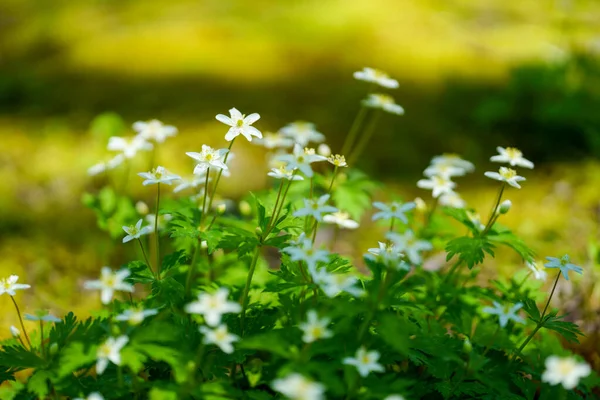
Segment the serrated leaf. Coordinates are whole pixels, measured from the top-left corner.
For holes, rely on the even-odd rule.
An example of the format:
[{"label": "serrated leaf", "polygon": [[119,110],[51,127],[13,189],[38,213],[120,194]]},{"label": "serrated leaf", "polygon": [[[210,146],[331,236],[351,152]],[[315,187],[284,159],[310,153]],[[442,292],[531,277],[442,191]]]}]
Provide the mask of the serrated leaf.
[{"label": "serrated leaf", "polygon": [[27,383],[27,389],[32,392],[36,394],[40,398],[44,398],[48,395],[49,391],[49,382],[51,379],[52,375],[48,370],[38,369],[29,379]]},{"label": "serrated leaf", "polygon": [[77,370],[87,366],[96,361],[96,351],[97,345],[87,346],[80,342],[71,342],[60,351],[60,361],[58,364],[58,373],[59,377],[64,377],[72,373]]},{"label": "serrated leaf", "polygon": [[494,245],[489,242],[485,237],[476,237],[464,236],[453,239],[447,243],[446,250],[448,253],[446,259],[448,261],[456,255],[459,257],[459,261],[464,262],[471,270],[474,266],[483,262],[486,253],[494,257]]},{"label": "serrated leaf", "polygon": [[544,319],[543,327],[550,330],[556,331],[568,341],[572,343],[579,343],[578,336],[584,336],[576,324],[566,321],[562,320],[564,317],[564,315],[559,316],[554,313],[552,313],[547,316]]}]

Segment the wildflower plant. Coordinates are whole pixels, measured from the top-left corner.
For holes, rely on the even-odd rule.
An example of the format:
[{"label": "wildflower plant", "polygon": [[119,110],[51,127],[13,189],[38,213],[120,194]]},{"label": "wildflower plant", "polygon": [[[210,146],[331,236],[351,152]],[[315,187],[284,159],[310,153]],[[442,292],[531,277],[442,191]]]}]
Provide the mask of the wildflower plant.
[{"label": "wildflower plant", "polygon": [[[350,399],[577,398],[592,398],[600,380],[585,361],[577,359],[563,343],[576,343],[582,332],[555,309],[552,301],[558,285],[572,285],[585,270],[566,257],[547,257],[546,269],[536,266],[534,252],[501,221],[513,205],[503,196],[525,180],[515,168],[534,168],[518,149],[500,147],[489,163],[504,163],[499,172],[479,174],[481,182],[498,187],[488,213],[471,208],[454,180],[476,170],[472,163],[455,154],[435,155],[416,186],[431,192],[431,199],[410,201],[378,196],[376,189],[382,187],[356,168],[365,147],[377,133],[376,126],[393,117],[398,125],[405,110],[390,97],[369,91],[400,89],[399,82],[380,70],[366,68],[353,75],[370,86],[347,135],[339,153],[321,145],[319,152],[305,146],[326,143],[326,136],[308,122],[287,124],[278,134],[261,135],[261,124],[269,125],[269,118],[230,109],[229,116],[218,114],[216,118],[225,125],[220,151],[201,143],[186,153],[194,162],[182,176],[195,176],[179,187],[180,176],[168,171],[169,159],[159,159],[158,151],[166,139],[177,140],[188,133],[155,121],[134,124],[135,137],[110,139],[108,149],[118,155],[118,162],[92,167],[92,171],[125,178],[107,180],[107,186],[84,195],[83,202],[95,213],[99,225],[115,242],[115,253],[105,255],[117,264],[99,269],[99,280],[88,275],[77,289],[85,296],[99,292],[98,305],[85,319],[71,313],[31,314],[35,324],[25,326],[22,316],[23,296],[36,297],[36,283],[14,276],[0,279],[0,300],[14,304],[4,310],[14,326],[9,325],[0,352],[0,399],[56,398],[103,399]],[[228,164],[233,144],[248,146],[238,135],[278,151],[260,173],[269,175],[273,188],[246,194],[237,204],[219,202],[220,178],[225,172],[243,180],[243,172]],[[513,252],[529,269],[525,279],[537,281],[535,287],[508,276],[486,281],[478,274],[498,275],[491,259],[500,252]],[[348,248],[335,245],[349,233],[370,228],[372,248]],[[144,180],[126,180],[129,166],[147,156],[151,168],[139,174]],[[426,267],[442,253],[447,261],[434,271]],[[174,184],[179,190],[162,194],[161,186]],[[128,196],[127,185],[138,185],[135,198]]]}]

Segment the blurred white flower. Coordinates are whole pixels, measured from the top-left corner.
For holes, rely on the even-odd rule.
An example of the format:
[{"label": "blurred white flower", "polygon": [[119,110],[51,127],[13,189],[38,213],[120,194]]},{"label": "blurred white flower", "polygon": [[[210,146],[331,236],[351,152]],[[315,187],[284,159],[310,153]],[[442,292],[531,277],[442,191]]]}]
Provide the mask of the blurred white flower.
[{"label": "blurred white flower", "polygon": [[326,194],[317,199],[304,199],[304,203],[305,207],[298,210],[293,213],[293,216],[301,217],[304,216],[311,216],[318,221],[322,221],[322,214],[335,212],[338,211],[335,207],[326,204],[331,196]]},{"label": "blurred white flower", "polygon": [[542,375],[542,381],[553,385],[562,384],[563,387],[568,390],[574,389],[579,383],[580,379],[588,376],[591,372],[590,366],[584,362],[579,362],[575,359],[571,357],[562,358],[557,356],[551,356],[545,359],[545,365],[546,369]]},{"label": "blurred white flower", "polygon": [[377,84],[380,86],[390,89],[394,89],[399,87],[398,81],[389,77],[387,73],[377,69],[366,67],[361,71],[357,71],[353,73],[355,79],[373,83]]},{"label": "blurred white flower", "polygon": [[200,293],[197,300],[190,303],[185,306],[185,312],[193,314],[201,314],[204,318],[208,326],[218,326],[221,322],[222,315],[228,313],[238,313],[242,310],[240,304],[236,302],[232,302],[228,300],[229,290],[226,288],[220,288],[212,294],[204,293]]},{"label": "blurred white flower", "polygon": [[403,107],[395,103],[394,98],[388,95],[384,94],[369,94],[368,98],[361,103],[367,107],[381,109],[387,112],[398,115],[403,115],[404,111]]},{"label": "blurred white flower", "polygon": [[321,143],[325,140],[325,136],[321,133],[317,131],[314,124],[309,122],[301,121],[297,121],[288,124],[279,130],[285,136],[293,140],[293,142],[298,144],[303,147],[307,146],[311,142],[317,143]]},{"label": "blurred white flower", "polygon": [[518,182],[527,180],[525,178],[518,175],[516,171],[510,168],[504,167],[500,167],[498,172],[485,172],[484,175],[489,178],[508,183],[511,187],[512,186],[516,188],[521,188]]},{"label": "blurred white flower", "polygon": [[118,137],[110,137],[107,148],[110,151],[116,151],[121,152],[123,156],[127,159],[131,159],[136,155],[138,151],[148,151],[153,149],[153,145],[142,138],[138,136],[132,137],[130,138]]},{"label": "blurred white flower", "polygon": [[206,172],[208,168],[215,168],[224,170],[228,170],[228,168],[224,162],[224,158],[228,151],[227,149],[220,149],[216,150],[211,147],[206,145],[202,145],[202,149],[201,153],[193,152],[186,152],[186,156],[187,155],[195,160],[197,164],[194,169],[193,173],[197,175],[202,175]]},{"label": "blurred white flower", "polygon": [[526,262],[526,266],[531,270],[536,280],[546,281],[547,277],[547,273],[546,272],[539,264],[534,261],[532,262]]},{"label": "blurred white flower", "polygon": [[386,234],[386,238],[392,241],[398,249],[406,255],[411,263],[416,264],[420,264],[422,260],[420,252],[431,250],[433,247],[430,242],[416,238],[412,230],[408,230],[401,234],[394,232],[389,232]]},{"label": "blurred white flower", "polygon": [[355,357],[347,357],[342,360],[343,364],[355,366],[358,371],[360,376],[364,377],[368,376],[372,372],[384,372],[385,370],[383,366],[377,362],[380,357],[380,353],[374,350],[372,351],[367,351],[365,347],[360,347],[357,351]]},{"label": "blurred white flower", "polygon": [[103,304],[108,304],[111,300],[115,291],[133,292],[134,290],[133,286],[125,282],[125,279],[130,275],[130,271],[128,269],[124,269],[114,272],[107,266],[101,268],[101,275],[99,280],[88,281],[84,282],[84,288],[90,290],[101,290],[101,300]]},{"label": "blurred white flower", "polygon": [[135,326],[141,324],[145,318],[158,314],[158,310],[154,309],[132,308],[133,309],[128,309],[114,318],[118,321],[127,321],[130,325]]},{"label": "blurred white flower", "polygon": [[16,328],[17,327],[11,325],[9,329],[12,337],[14,338],[18,338],[20,335],[20,330]]},{"label": "blurred white flower", "polygon": [[283,252],[287,253],[292,261],[302,261],[306,263],[308,268],[311,273],[316,270],[318,262],[327,262],[329,259],[329,252],[322,249],[315,249],[311,240],[307,238],[303,232],[297,240],[290,243],[291,245],[282,249]]},{"label": "blurred white flower", "polygon": [[279,168],[272,168],[270,172],[267,173],[267,175],[276,179],[285,179],[289,180],[298,181],[304,180],[304,179],[301,175],[295,174],[293,169],[288,169],[284,166],[280,166]]},{"label": "blurred white flower", "polygon": [[287,163],[286,169],[299,169],[303,173],[309,178],[313,176],[313,172],[310,164],[316,162],[321,161],[325,161],[327,158],[323,156],[317,155],[310,151],[307,151],[300,146],[299,144],[295,144],[292,154],[284,154],[278,156],[274,159]]},{"label": "blurred white flower", "polygon": [[446,206],[454,208],[464,208],[466,205],[466,203],[457,192],[451,191],[450,192],[443,194],[439,197],[439,205]]},{"label": "blurred white flower", "polygon": [[424,171],[424,175],[427,177],[438,176],[445,179],[449,179],[456,176],[464,176],[467,171],[463,168],[448,164],[440,163],[428,166]]},{"label": "blurred white flower", "polygon": [[144,172],[138,173],[138,176],[144,178],[143,185],[146,186],[154,184],[163,184],[170,185],[181,178],[178,175],[172,174],[163,167],[159,166],[148,172]]},{"label": "blurred white flower", "polygon": [[159,120],[154,119],[147,122],[138,121],[133,124],[133,128],[138,134],[142,138],[147,141],[151,140],[157,143],[163,143],[168,137],[172,137],[176,135],[178,131],[176,127],[169,125],[165,125]]},{"label": "blurred white flower", "polygon": [[524,158],[522,153],[519,149],[511,147],[504,148],[502,147],[496,147],[499,154],[491,157],[490,161],[494,162],[507,163],[514,167],[515,166],[519,166],[524,168],[533,169],[535,165],[530,161]]},{"label": "blurred white flower", "polygon": [[431,161],[431,165],[440,166],[450,166],[462,169],[466,172],[472,172],[475,168],[474,164],[466,160],[462,159],[459,155],[455,154],[442,154],[444,155],[435,156]]},{"label": "blurred white flower", "polygon": [[282,135],[281,133],[265,132],[263,138],[255,139],[254,142],[268,149],[284,148],[288,148],[294,146],[294,141],[291,139]]},{"label": "blurred white flower", "polygon": [[0,279],[0,295],[6,293],[11,296],[16,296],[16,290],[21,290],[30,288],[31,286],[27,284],[21,284],[17,283],[19,277],[16,275],[11,275],[7,278]]},{"label": "blurred white flower", "polygon": [[331,320],[330,318],[319,318],[317,312],[314,310],[309,310],[307,313],[307,321],[299,324],[299,328],[303,331],[304,335],[303,334],[302,340],[306,343],[311,343],[317,340],[322,339],[329,338],[333,336],[333,332],[332,332],[326,328],[330,324]]},{"label": "blurred white flower", "polygon": [[314,382],[297,373],[293,373],[283,378],[274,380],[272,386],[274,390],[281,393],[288,398],[292,400],[324,400],[324,396],[325,388],[322,384]]},{"label": "blurred white flower", "polygon": [[123,335],[116,338],[110,337],[102,344],[98,347],[97,354],[96,371],[99,375],[103,373],[108,365],[109,361],[120,367],[121,363],[121,349],[126,345],[129,340],[127,336]]},{"label": "blurred white flower", "polygon": [[24,320],[35,321],[51,322],[58,323],[63,321],[59,318],[49,313],[48,311],[44,310],[39,310],[41,311],[37,311],[35,315],[29,314],[24,314]]},{"label": "blurred white flower", "polygon": [[237,335],[229,333],[227,326],[222,324],[213,329],[203,326],[199,328],[200,332],[204,334],[203,342],[206,344],[214,344],[218,346],[222,351],[228,354],[233,353],[234,349],[232,343],[240,339]]},{"label": "blurred white flower", "polygon": [[349,214],[341,211],[336,212],[323,216],[323,222],[331,224],[335,224],[341,228],[348,229],[355,229],[359,227],[359,223],[351,219]]},{"label": "blurred white flower", "polygon": [[345,292],[355,297],[359,297],[364,294],[363,290],[354,285],[358,282],[357,278],[349,274],[342,274],[330,273],[323,268],[312,272],[314,281],[318,284],[325,294],[328,297],[332,298],[343,292]]},{"label": "blurred white flower", "polygon": [[136,211],[141,215],[145,215],[149,213],[149,209],[148,205],[144,202],[142,201],[138,201],[135,206]]},{"label": "blurred white flower", "polygon": [[368,251],[369,254],[365,254],[365,257],[373,260],[377,260],[381,262],[386,265],[394,267],[396,269],[410,269],[410,266],[406,263],[402,261],[402,257],[403,259],[405,255],[400,252],[396,245],[383,242],[378,242],[379,246],[378,248],[369,248]]},{"label": "blurred white flower", "polygon": [[206,177],[205,173],[200,175],[196,175],[189,179],[180,178],[180,182],[173,190],[174,193],[178,193],[185,190],[190,189],[195,189],[199,187],[203,187],[206,181]]},{"label": "blurred white flower", "polygon": [[494,300],[494,307],[485,307],[482,311],[486,313],[498,316],[500,325],[503,329],[507,325],[510,320],[514,321],[516,323],[525,323],[524,319],[517,315],[517,311],[523,307],[523,303],[517,303],[512,306],[510,304],[502,305]]},{"label": "blurred white flower", "polygon": [[428,179],[422,179],[417,182],[417,187],[424,189],[432,190],[432,195],[435,199],[442,195],[452,192],[456,185],[456,184],[449,179],[438,176],[433,176]]},{"label": "blurred white flower", "polygon": [[253,113],[247,116],[243,114],[235,108],[229,109],[230,117],[228,117],[222,114],[218,114],[216,117],[217,120],[231,127],[230,128],[225,136],[225,140],[231,141],[241,134],[249,141],[251,142],[253,137],[262,138],[262,133],[251,125],[259,119],[260,119],[260,115],[257,113]]},{"label": "blurred white flower", "polygon": [[142,227],[143,219],[140,219],[135,225],[129,226],[123,226],[122,228],[128,235],[124,237],[122,242],[125,243],[135,239],[139,239],[142,236],[148,234],[152,231],[152,227],[148,225],[149,226]]},{"label": "blurred white flower", "polygon": [[323,143],[319,145],[317,149],[317,154],[318,154],[325,157],[329,157],[331,154],[331,148],[326,144]]},{"label": "blurred white flower", "polygon": [[72,400],[104,400],[104,397],[98,392],[93,392],[89,394],[88,395],[86,398],[75,398]]},{"label": "blurred white flower", "polygon": [[391,394],[393,395],[389,395],[383,400],[406,400],[403,396],[396,394]]},{"label": "blurred white flower", "polygon": [[403,223],[408,224],[408,220],[405,213],[412,210],[417,206],[414,202],[408,202],[403,204],[396,202],[394,202],[387,204],[380,202],[373,202],[374,207],[380,210],[372,216],[372,220],[375,221],[380,219],[389,220],[393,218],[396,218],[403,222]]}]

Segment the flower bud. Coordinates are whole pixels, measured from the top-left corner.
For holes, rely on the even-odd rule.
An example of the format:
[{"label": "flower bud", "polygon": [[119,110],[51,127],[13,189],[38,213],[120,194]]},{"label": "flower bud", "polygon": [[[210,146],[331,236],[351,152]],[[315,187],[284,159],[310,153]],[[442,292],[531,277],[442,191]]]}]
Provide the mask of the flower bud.
[{"label": "flower bud", "polygon": [[423,199],[419,197],[418,197],[414,199],[414,202],[416,206],[416,208],[419,212],[423,212],[427,211],[427,205]]},{"label": "flower bud", "polygon": [[260,227],[256,227],[255,232],[257,235],[258,236],[262,236],[263,232],[262,228]]},{"label": "flower bud", "polygon": [[208,247],[207,241],[203,240],[203,242],[202,240],[200,244],[201,248],[202,249],[207,249]]},{"label": "flower bud", "polygon": [[11,334],[14,338],[18,338],[20,335],[20,331],[14,326],[10,326],[10,330]]},{"label": "flower bud", "polygon": [[146,215],[149,213],[149,209],[148,205],[144,202],[142,201],[138,201],[135,206],[136,211],[141,215]]},{"label": "flower bud", "polygon": [[217,213],[220,215],[224,214],[227,208],[225,203],[222,203],[217,206]]},{"label": "flower bud", "polygon": [[331,155],[331,151],[330,147],[326,144],[320,144],[317,149],[317,153],[322,156],[327,157],[328,157]]},{"label": "flower bud", "polygon": [[58,344],[56,343],[52,343],[49,347],[49,354],[51,355],[55,355],[58,351]]},{"label": "flower bud", "polygon": [[467,354],[470,354],[472,350],[472,345],[468,337],[465,337],[463,344],[463,352]]},{"label": "flower bud", "polygon": [[499,205],[498,210],[498,211],[500,214],[504,214],[508,213],[512,205],[512,202],[509,200],[505,200]]},{"label": "flower bud", "polygon": [[252,208],[248,202],[244,200],[241,200],[238,205],[241,215],[246,216],[250,216],[252,212]]}]

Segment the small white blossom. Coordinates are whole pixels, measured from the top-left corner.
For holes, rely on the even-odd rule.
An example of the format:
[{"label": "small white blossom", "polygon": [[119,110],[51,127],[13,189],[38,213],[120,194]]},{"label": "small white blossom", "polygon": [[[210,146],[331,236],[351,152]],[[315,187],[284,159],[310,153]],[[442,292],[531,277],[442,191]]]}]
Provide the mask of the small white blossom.
[{"label": "small white blossom", "polygon": [[291,243],[292,245],[282,249],[282,251],[290,255],[290,259],[293,261],[301,261],[306,262],[309,271],[315,271],[317,266],[318,262],[327,262],[329,259],[329,252],[321,249],[315,249],[311,240],[307,238],[303,233],[296,241]]},{"label": "small white blossom", "polygon": [[185,190],[190,189],[195,189],[199,187],[203,187],[206,182],[206,175],[199,174],[189,179],[180,179],[180,182],[173,190],[174,193],[178,193]]},{"label": "small white blossom", "polygon": [[93,392],[89,394],[88,395],[86,398],[75,398],[72,400],[104,400],[104,397],[98,392]]},{"label": "small white blossom", "polygon": [[355,366],[359,372],[360,376],[364,377],[368,376],[372,372],[384,372],[385,370],[383,366],[377,362],[380,357],[380,353],[374,350],[372,351],[367,351],[364,347],[360,347],[357,351],[355,357],[347,357],[343,359],[343,364]]},{"label": "small white blossom", "polygon": [[260,119],[260,115],[257,113],[253,113],[247,116],[243,114],[235,108],[229,109],[230,117],[220,114],[216,115],[217,120],[231,127],[230,128],[225,136],[225,140],[231,141],[241,134],[249,141],[251,142],[253,137],[262,138],[262,133],[251,125],[259,119]]},{"label": "small white blossom", "polygon": [[574,271],[575,273],[582,274],[583,272],[583,268],[574,264],[570,262],[570,257],[565,254],[562,258],[550,257],[546,257],[548,262],[543,265],[547,268],[559,268],[565,279],[569,281],[568,271]]},{"label": "small white blossom", "polygon": [[94,165],[87,170],[88,175],[93,176],[97,175],[106,171],[111,170],[117,167],[123,163],[126,157],[122,154],[118,154],[106,162],[102,162]]},{"label": "small white blossom", "polygon": [[474,164],[468,161],[463,159],[456,154],[442,154],[444,155],[435,156],[431,161],[431,165],[440,167],[445,166],[449,166],[459,168],[467,172],[472,172],[475,168]]},{"label": "small white blossom", "polygon": [[323,143],[319,145],[317,149],[317,154],[318,154],[325,157],[329,157],[331,154],[331,148],[326,144]]},{"label": "small white blossom", "polygon": [[424,175],[427,177],[438,176],[445,179],[449,179],[456,176],[464,176],[466,173],[466,169],[462,168],[448,164],[438,163],[440,164],[434,164],[427,167],[424,171]]},{"label": "small white blossom", "polygon": [[412,230],[408,230],[401,234],[394,232],[389,232],[386,234],[386,238],[392,241],[401,252],[405,253],[411,263],[416,264],[422,263],[421,252],[431,250],[433,247],[431,243],[427,241],[417,239]]},{"label": "small white blossom", "polygon": [[150,233],[153,229],[149,226],[142,227],[143,220],[141,218],[135,225],[129,226],[123,226],[122,228],[128,235],[124,237],[122,242],[125,243],[135,239],[139,239],[142,236]]},{"label": "small white blossom", "polygon": [[326,194],[317,199],[304,199],[304,203],[305,207],[294,212],[293,216],[301,217],[311,215],[316,221],[322,221],[322,214],[326,213],[330,213],[338,211],[334,206],[326,205],[331,195]]},{"label": "small white blossom", "polygon": [[503,329],[507,325],[510,320],[514,321],[516,323],[525,323],[524,319],[517,315],[517,311],[523,307],[523,303],[516,303],[513,307],[509,304],[503,306],[499,302],[493,301],[494,307],[485,307],[482,311],[486,313],[498,316],[500,325]]},{"label": "small white blossom", "polygon": [[35,315],[29,314],[24,314],[24,320],[35,321],[51,322],[58,323],[63,321],[59,318],[47,312],[47,311],[42,310],[37,312],[36,313]]},{"label": "small white blossom", "polygon": [[99,280],[87,281],[84,284],[84,288],[90,290],[101,290],[101,300],[103,304],[108,304],[111,300],[115,291],[133,292],[134,290],[133,286],[124,281],[130,274],[130,270],[124,269],[114,272],[108,267],[103,267],[101,270],[101,275]]},{"label": "small white blossom", "polygon": [[141,324],[145,318],[158,314],[158,310],[153,309],[132,308],[134,309],[128,309],[114,318],[118,321],[127,321],[130,325],[135,326]]},{"label": "small white blossom", "polygon": [[327,297],[332,298],[343,292],[345,292],[355,297],[359,297],[363,295],[364,292],[359,288],[354,285],[358,282],[357,278],[349,274],[341,274],[329,273],[323,267],[322,269],[312,272],[313,278],[323,291]]},{"label": "small white blossom", "polygon": [[395,103],[395,100],[391,96],[384,94],[369,94],[367,99],[363,100],[363,104],[367,107],[378,109],[394,114],[399,115],[404,115],[404,111],[403,107]]},{"label": "small white blossom", "polygon": [[149,141],[150,140],[154,141],[157,143],[163,143],[168,137],[172,137],[176,135],[178,131],[176,127],[169,125],[165,125],[159,120],[154,119],[147,122],[138,121],[133,124],[133,128],[138,134],[142,138]]},{"label": "small white blossom", "polygon": [[214,344],[218,346],[222,351],[228,354],[233,353],[234,349],[232,343],[240,339],[237,335],[229,333],[226,325],[222,324],[213,329],[203,326],[199,328],[200,332],[205,335],[203,341],[206,344]]},{"label": "small white blossom", "polygon": [[148,205],[144,202],[143,201],[139,201],[135,204],[135,208],[137,212],[141,215],[145,215],[149,213],[149,209]]},{"label": "small white blossom", "polygon": [[108,365],[109,361],[120,367],[121,363],[121,349],[126,345],[129,340],[127,336],[123,335],[116,338],[110,337],[102,344],[98,347],[97,354],[96,371],[99,375],[103,373]]},{"label": "small white blossom", "polygon": [[309,122],[300,121],[296,121],[287,125],[283,127],[280,131],[283,135],[291,139],[296,143],[303,147],[307,145],[312,142],[316,143],[320,143],[325,140],[325,136],[321,133],[316,130],[314,124]]},{"label": "small white blossom", "polygon": [[311,343],[317,340],[322,339],[329,338],[333,336],[333,332],[327,329],[327,326],[330,324],[331,320],[330,318],[319,318],[317,313],[313,310],[309,310],[307,313],[307,321],[300,324],[299,327],[304,333],[302,340],[306,343]]},{"label": "small white blossom", "polygon": [[9,329],[11,334],[13,338],[18,338],[20,335],[20,330],[16,328],[17,327],[11,325]]},{"label": "small white blossom", "polygon": [[545,365],[546,369],[542,375],[542,381],[553,385],[562,384],[563,387],[568,390],[574,389],[579,384],[579,380],[591,374],[591,368],[586,362],[579,362],[575,359],[571,357],[566,357],[550,356],[545,361]]},{"label": "small white blossom", "polygon": [[501,147],[497,147],[497,151],[499,152],[499,155],[493,156],[489,160],[493,162],[507,163],[514,167],[515,166],[519,166],[524,168],[533,169],[535,165],[530,161],[524,158],[522,152],[515,148],[509,147],[505,148]]},{"label": "small white blossom", "polygon": [[27,284],[21,284],[17,283],[19,277],[16,275],[11,275],[7,278],[0,279],[0,295],[6,293],[11,296],[16,296],[16,290],[21,290],[30,288],[31,286]]},{"label": "small white blossom", "polygon": [[397,269],[410,269],[410,266],[401,259],[404,258],[404,254],[401,253],[395,244],[388,244],[384,242],[378,242],[379,246],[378,248],[368,248],[368,253],[364,256],[373,260],[378,260],[387,265],[392,266]]},{"label": "small white blossom", "polygon": [[416,205],[414,202],[410,202],[402,204],[394,202],[387,204],[380,202],[374,202],[373,206],[381,211],[374,214],[372,218],[373,221],[381,219],[388,220],[394,218],[396,218],[406,224],[408,223],[408,220],[404,213],[414,209]]},{"label": "small white blossom", "polygon": [[287,163],[287,169],[299,169],[303,173],[309,178],[313,176],[313,172],[310,164],[315,162],[324,161],[328,158],[323,156],[317,155],[313,153],[305,151],[299,144],[295,144],[292,154],[287,154],[281,155],[276,157],[276,161],[277,160]]},{"label": "small white blossom", "polygon": [[458,208],[462,209],[466,206],[466,202],[463,200],[459,194],[453,191],[444,194],[439,197],[439,205],[446,206],[454,208]]},{"label": "small white blossom", "polygon": [[175,181],[179,180],[180,178],[178,175],[172,174],[163,167],[159,166],[148,172],[137,173],[139,174],[137,175],[145,179],[142,184],[146,186],[154,184],[162,184],[171,185]]},{"label": "small white blossom", "polygon": [[456,185],[456,184],[449,179],[438,176],[433,176],[428,179],[422,179],[417,182],[417,186],[423,189],[432,190],[432,195],[435,199],[442,195],[452,192]]},{"label": "small white blossom", "polygon": [[284,166],[280,166],[279,168],[272,168],[270,172],[267,173],[267,175],[276,179],[285,179],[289,180],[298,181],[304,180],[304,178],[298,174],[294,174],[294,170],[292,169],[288,169]]},{"label": "small white blossom", "polygon": [[208,326],[218,326],[221,322],[222,315],[228,313],[239,313],[241,309],[240,303],[228,301],[229,290],[225,288],[220,288],[214,294],[200,293],[197,300],[190,303],[185,306],[185,312],[193,314],[202,314]]},{"label": "small white blossom", "polygon": [[[172,215],[167,213],[168,214],[165,214],[159,215],[158,222],[158,228],[159,230],[163,228],[166,223],[172,219]],[[154,227],[156,218],[155,214],[148,214],[144,217],[149,226]]]},{"label": "small white blossom", "polygon": [[134,158],[138,151],[148,151],[153,149],[153,145],[142,138],[138,136],[129,138],[117,137],[110,137],[107,148],[110,151],[117,151],[121,153],[127,159]]},{"label": "small white blossom", "polygon": [[341,211],[336,212],[323,216],[323,222],[331,224],[335,224],[341,228],[348,229],[355,229],[359,227],[359,223],[351,219],[349,214]]},{"label": "small white blossom", "polygon": [[393,395],[389,395],[383,400],[406,400],[403,396],[396,394],[391,394]]},{"label": "small white blossom", "polygon": [[288,148],[294,146],[294,141],[291,139],[282,135],[281,133],[265,132],[262,139],[255,139],[254,142],[268,149]]},{"label": "small white blossom", "polygon": [[533,275],[536,280],[546,281],[547,277],[547,272],[535,262],[526,262],[526,266],[532,271]]},{"label": "small white blossom", "polygon": [[469,220],[474,226],[478,231],[482,231],[485,229],[485,225],[481,222],[481,216],[477,213],[472,212],[467,210],[466,214]]},{"label": "small white blossom", "polygon": [[195,160],[197,164],[193,172],[194,174],[199,175],[204,174],[208,168],[214,168],[221,169],[225,171],[229,169],[224,162],[224,158],[228,151],[227,149],[222,149],[216,150],[211,147],[206,145],[202,145],[202,149],[201,153],[193,152],[186,152],[186,156],[187,155]]},{"label": "small white blossom", "polygon": [[387,73],[377,69],[366,67],[361,71],[356,71],[353,75],[355,79],[368,82],[374,83],[380,86],[390,89],[394,89],[399,87],[398,81],[389,77]]},{"label": "small white blossom", "polygon": [[274,390],[281,393],[288,398],[292,400],[321,400],[325,399],[324,394],[325,388],[322,384],[312,381],[297,373],[293,373],[283,378],[274,380],[272,386]]},{"label": "small white blossom", "polygon": [[342,155],[337,154],[335,155],[330,155],[327,159],[328,162],[337,167],[348,167],[348,165],[344,156]]},{"label": "small white blossom", "polygon": [[521,188],[518,182],[527,180],[523,177],[518,175],[516,171],[510,168],[504,167],[500,167],[498,172],[485,172],[484,175],[489,178],[508,183],[511,187],[512,186],[516,188]]}]

